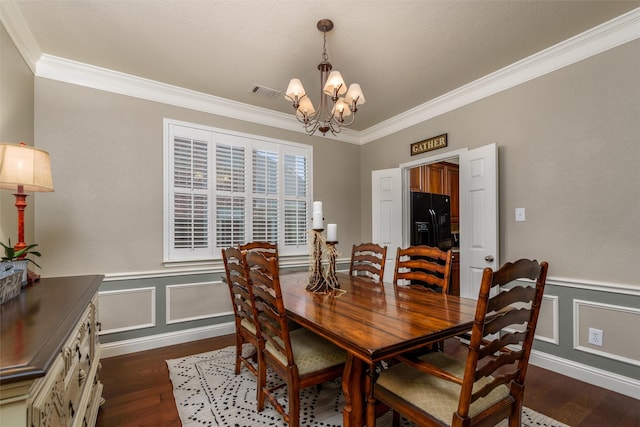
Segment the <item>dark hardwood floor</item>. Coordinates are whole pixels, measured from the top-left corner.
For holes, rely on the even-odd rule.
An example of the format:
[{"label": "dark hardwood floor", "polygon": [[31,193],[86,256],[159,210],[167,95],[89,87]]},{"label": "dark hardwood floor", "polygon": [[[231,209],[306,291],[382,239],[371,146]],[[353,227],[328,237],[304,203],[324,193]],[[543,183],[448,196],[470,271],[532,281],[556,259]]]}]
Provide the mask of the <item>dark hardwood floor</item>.
[{"label": "dark hardwood floor", "polygon": [[[115,357],[103,359],[100,377],[104,385],[103,395],[106,400],[100,410],[97,422],[98,427],[181,426],[173,396],[165,360],[183,357],[233,345],[235,340],[233,335],[219,337]],[[615,427],[640,427],[640,401],[530,365],[526,382],[525,405],[529,407],[574,427]],[[466,355],[465,347],[456,340],[446,340],[445,351],[450,355]]]}]

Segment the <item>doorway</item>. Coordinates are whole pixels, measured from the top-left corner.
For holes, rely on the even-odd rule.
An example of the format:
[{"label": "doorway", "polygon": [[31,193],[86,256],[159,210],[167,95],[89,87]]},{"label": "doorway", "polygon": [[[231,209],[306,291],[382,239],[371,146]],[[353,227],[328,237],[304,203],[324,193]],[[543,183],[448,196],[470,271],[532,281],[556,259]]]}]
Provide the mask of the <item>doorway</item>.
[{"label": "doorway", "polygon": [[[436,155],[402,164],[396,169],[372,171],[372,240],[378,243],[383,232],[388,238],[388,254],[394,254],[397,246],[408,247],[410,240],[410,230],[409,226],[411,169],[421,166],[442,162],[457,163],[459,168],[459,226],[458,230],[459,252],[460,296],[477,299],[482,273],[485,267],[496,269],[499,264],[498,253],[498,213],[497,148],[494,143],[473,149],[464,149]],[[395,262],[388,256],[387,265],[392,269]],[[384,213],[398,212],[397,216]],[[391,220],[400,216],[401,220]],[[385,281],[387,276],[385,267]]]}]

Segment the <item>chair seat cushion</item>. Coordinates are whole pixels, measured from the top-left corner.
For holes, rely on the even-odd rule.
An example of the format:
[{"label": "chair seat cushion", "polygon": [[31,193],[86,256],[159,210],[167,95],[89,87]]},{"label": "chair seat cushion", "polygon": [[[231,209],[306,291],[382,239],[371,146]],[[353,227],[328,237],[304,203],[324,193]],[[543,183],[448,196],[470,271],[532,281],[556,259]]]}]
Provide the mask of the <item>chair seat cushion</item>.
[{"label": "chair seat cushion", "polygon": [[242,318],[241,322],[240,322],[242,327],[243,327],[253,334],[254,335],[258,334],[257,333],[257,330],[253,322],[246,318]]},{"label": "chair seat cushion", "polygon": [[[304,328],[299,328],[290,332],[290,338],[294,357],[294,361],[298,368],[299,375],[304,375],[308,373],[318,371],[327,368],[342,364],[346,361],[346,352],[323,338]],[[265,349],[280,361],[285,367],[287,364],[286,355],[279,351],[270,342],[266,342]]]},{"label": "chair seat cushion", "polygon": [[[400,363],[382,372],[377,381],[376,385],[386,389],[436,418],[447,425],[451,423],[453,414],[458,408],[461,386],[455,383],[438,378],[432,375],[425,374],[405,364]],[[464,376],[465,363],[451,358],[442,353],[434,352],[420,357],[423,361],[447,371],[460,378]],[[509,388],[502,384],[486,396],[477,400],[471,404],[469,414],[471,418],[509,395]],[[474,392],[492,380],[492,376],[478,380],[474,385]]]}]

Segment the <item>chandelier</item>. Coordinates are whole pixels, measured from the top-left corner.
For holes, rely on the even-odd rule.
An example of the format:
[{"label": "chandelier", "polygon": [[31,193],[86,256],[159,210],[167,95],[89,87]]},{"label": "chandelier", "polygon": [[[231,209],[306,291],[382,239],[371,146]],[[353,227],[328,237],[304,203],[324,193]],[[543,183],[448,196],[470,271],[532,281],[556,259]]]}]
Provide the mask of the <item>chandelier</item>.
[{"label": "chandelier", "polygon": [[303,124],[305,131],[312,136],[318,129],[324,135],[329,131],[335,135],[341,131],[343,126],[348,126],[353,123],[359,106],[365,103],[365,99],[359,84],[353,82],[348,89],[339,71],[332,71],[332,65],[328,60],[328,56],[326,52],[326,33],[333,29],[333,22],[328,19],[323,19],[317,22],[317,29],[322,32],[324,40],[323,45],[322,61],[317,67],[320,71],[321,86],[320,103],[316,111],[313,104],[307,95],[301,81],[297,78],[291,79],[284,97],[292,102],[297,119]]}]

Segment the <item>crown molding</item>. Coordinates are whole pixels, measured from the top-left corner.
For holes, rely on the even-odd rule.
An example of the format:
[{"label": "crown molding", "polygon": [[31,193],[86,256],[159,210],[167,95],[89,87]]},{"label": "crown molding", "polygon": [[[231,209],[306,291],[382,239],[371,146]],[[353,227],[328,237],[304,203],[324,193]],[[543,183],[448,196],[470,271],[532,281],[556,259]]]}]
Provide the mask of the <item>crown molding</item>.
[{"label": "crown molding", "polygon": [[15,1],[0,1],[0,19],[26,63],[35,75],[36,64],[42,54],[40,49],[25,21]]},{"label": "crown molding", "polygon": [[398,115],[377,124],[361,132],[361,143],[365,144],[482,99],[539,77],[634,40],[640,38],[640,7],[620,16],[490,74]]},{"label": "crown molding", "polygon": [[[361,131],[345,129],[334,138],[341,141],[362,145],[410,127],[575,63],[626,43],[640,38],[640,7],[589,30],[425,103]],[[25,60],[36,76],[181,107],[295,132],[307,135],[293,115],[253,106],[107,69],[45,54],[41,52],[23,18],[15,1],[0,1],[0,18]]]},{"label": "crown molding", "polygon": [[[37,63],[36,76],[100,90],[208,113],[306,134],[293,115],[278,112],[179,87],[107,69],[46,54],[43,54]],[[354,143],[359,143],[358,135],[340,134],[342,141]]]}]

